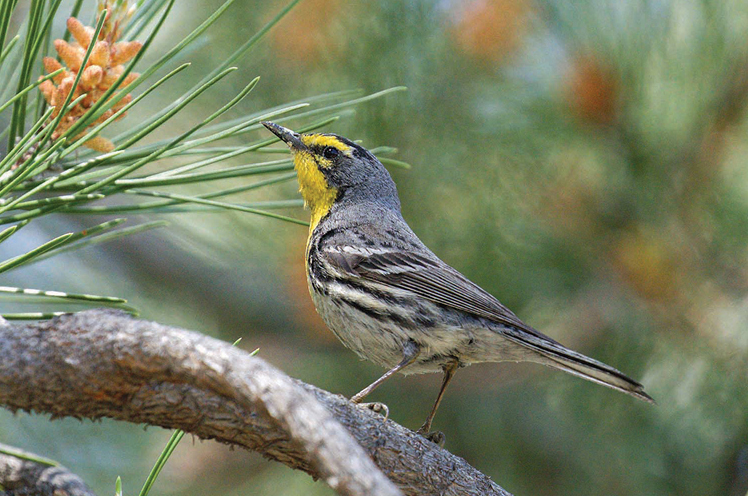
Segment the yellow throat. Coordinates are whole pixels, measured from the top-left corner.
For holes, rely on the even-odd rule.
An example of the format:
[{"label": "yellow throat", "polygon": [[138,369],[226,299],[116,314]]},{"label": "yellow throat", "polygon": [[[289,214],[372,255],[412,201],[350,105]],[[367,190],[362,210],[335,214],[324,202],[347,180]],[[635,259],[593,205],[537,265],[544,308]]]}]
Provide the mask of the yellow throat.
[{"label": "yellow throat", "polygon": [[[299,150],[294,152],[294,165],[297,175],[301,193],[306,206],[311,210],[310,234],[324,217],[329,213],[336,199],[338,192],[335,188],[330,186],[320,168],[328,168],[333,166],[332,162],[318,155],[313,155],[309,150]],[[350,153],[350,147],[334,137],[316,134],[302,136],[302,141],[309,147],[318,148],[328,146],[332,146],[344,153]]]}]

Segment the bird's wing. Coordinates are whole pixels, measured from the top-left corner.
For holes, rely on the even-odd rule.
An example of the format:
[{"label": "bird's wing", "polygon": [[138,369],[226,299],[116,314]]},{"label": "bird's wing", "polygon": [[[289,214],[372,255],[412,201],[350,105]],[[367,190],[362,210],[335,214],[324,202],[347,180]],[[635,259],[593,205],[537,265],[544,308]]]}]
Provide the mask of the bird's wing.
[{"label": "bird's wing", "polygon": [[494,297],[434,255],[430,256],[395,249],[383,251],[360,250],[350,246],[328,245],[321,250],[327,261],[340,271],[399,290],[405,290],[434,303],[493,321],[514,328],[520,329],[539,338],[555,343],[556,342],[524,323],[514,314]]},{"label": "bird's wing", "polygon": [[327,244],[321,251],[327,262],[339,271],[396,289],[408,291],[434,303],[493,321],[508,327],[500,333],[506,338],[536,352],[545,359],[540,362],[592,381],[621,391],[648,402],[655,401],[644,392],[642,385],[610,366],[569,349],[524,323],[491,295],[434,255],[428,256],[396,249],[382,250],[364,250],[353,247]]}]

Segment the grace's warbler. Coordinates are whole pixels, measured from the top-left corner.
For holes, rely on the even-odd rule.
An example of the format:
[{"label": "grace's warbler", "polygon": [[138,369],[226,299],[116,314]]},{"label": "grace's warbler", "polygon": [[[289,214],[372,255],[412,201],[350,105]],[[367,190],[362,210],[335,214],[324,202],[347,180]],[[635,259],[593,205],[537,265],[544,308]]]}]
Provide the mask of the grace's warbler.
[{"label": "grace's warbler", "polygon": [[396,372],[407,374],[444,372],[443,382],[435,403],[419,433],[426,435],[447,386],[458,368],[479,362],[528,361],[550,366],[631,395],[645,401],[654,402],[641,385],[614,368],[569,349],[524,323],[496,299],[439,258],[422,243],[402,217],[396,186],[386,169],[374,155],[356,143],[334,134],[299,134],[269,121],[263,125],[289,146],[293,154],[301,193],[311,212],[310,233],[306,249],[306,268],[310,292],[318,313],[344,345],[362,357],[388,369],[384,375],[352,398],[356,404]]}]

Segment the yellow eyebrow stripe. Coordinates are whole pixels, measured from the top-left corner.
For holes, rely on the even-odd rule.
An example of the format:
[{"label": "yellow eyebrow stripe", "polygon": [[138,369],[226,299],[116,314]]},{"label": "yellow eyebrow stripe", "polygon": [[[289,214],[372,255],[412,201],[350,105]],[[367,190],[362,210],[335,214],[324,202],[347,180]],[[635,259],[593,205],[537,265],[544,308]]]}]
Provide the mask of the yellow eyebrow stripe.
[{"label": "yellow eyebrow stripe", "polygon": [[311,135],[302,135],[301,139],[304,144],[308,146],[317,146],[321,147],[330,146],[334,147],[341,151],[346,152],[350,150],[351,147],[342,142],[334,136],[330,136],[318,134],[313,134]]}]

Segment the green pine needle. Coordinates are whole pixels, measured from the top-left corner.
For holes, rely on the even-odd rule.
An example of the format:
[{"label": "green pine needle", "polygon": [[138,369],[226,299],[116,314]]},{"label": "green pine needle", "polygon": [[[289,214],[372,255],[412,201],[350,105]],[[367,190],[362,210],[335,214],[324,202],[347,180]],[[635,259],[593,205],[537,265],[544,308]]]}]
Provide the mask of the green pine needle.
[{"label": "green pine needle", "polygon": [[[50,52],[54,19],[62,0],[31,0],[19,34],[5,42],[10,19],[18,0],[0,0],[0,112],[12,109],[7,126],[0,130],[0,136],[8,139],[7,153],[0,158],[0,225],[9,226],[0,232],[0,243],[10,238],[29,222],[54,213],[110,215],[125,212],[148,214],[175,214],[185,212],[240,211],[306,226],[307,222],[270,211],[274,209],[301,208],[301,200],[294,197],[251,202],[227,202],[220,199],[295,179],[291,156],[268,161],[252,160],[258,153],[289,154],[285,149],[268,147],[278,140],[263,131],[260,121],[270,119],[282,122],[293,120],[293,128],[303,133],[326,127],[358,105],[404,88],[397,87],[366,95],[357,89],[323,94],[254,111],[243,111],[241,117],[222,121],[228,111],[238,106],[260,81],[257,76],[208,116],[178,136],[152,138],[171,120],[237,69],[231,66],[245,56],[300,0],[290,1],[277,15],[205,74],[199,82],[142,121],[132,123],[124,133],[114,138],[115,152],[101,153],[83,147],[87,141],[109,130],[110,125],[157,90],[163,90],[190,67],[189,63],[175,63],[205,42],[204,33],[228,10],[235,0],[226,1],[188,35],[142,70],[141,75],[125,87],[120,85],[144,57],[165,24],[175,0],[137,0],[135,14],[124,29],[123,39],[134,39],[149,30],[142,47],[117,80],[68,130],[53,140],[53,134],[68,111],[87,97],[70,92],[55,113],[38,90],[40,84],[57,76],[63,69],[37,77],[40,57]],[[126,227],[119,226],[125,219],[113,219],[77,232],[59,236],[27,252],[0,262],[0,274],[65,253],[167,225],[159,220]],[[122,298],[16,287],[0,286],[0,293],[6,298],[39,299],[68,304],[110,305],[134,312]],[[157,191],[151,188],[178,187],[195,183],[206,185],[265,174],[263,180],[214,187],[197,195]],[[7,319],[49,319],[63,311],[3,313]],[[105,120],[93,122],[141,85],[145,88]],[[126,197],[147,197],[156,199],[128,203],[107,200]],[[96,16],[94,38],[103,28],[105,11]],[[70,15],[78,17],[85,3],[76,0]],[[90,59],[94,44],[88,44],[82,64]],[[154,82],[152,76],[163,69],[166,74]],[[237,137],[242,140],[240,146],[225,141]],[[401,162],[390,159],[389,165],[407,167]],[[80,82],[82,71],[76,72],[74,85]],[[67,29],[62,38],[71,39]],[[177,67],[168,71],[167,63]],[[150,144],[141,144],[147,137]]]},{"label": "green pine needle", "polygon": [[161,471],[178,444],[184,436],[185,432],[181,430],[176,430],[172,435],[150,472],[138,496],[147,496]]},{"label": "green pine needle", "polygon": [[32,462],[39,464],[54,467],[60,466],[58,462],[54,460],[43,457],[37,455],[15,450],[6,448],[0,447],[0,453],[11,456],[15,458]]}]

